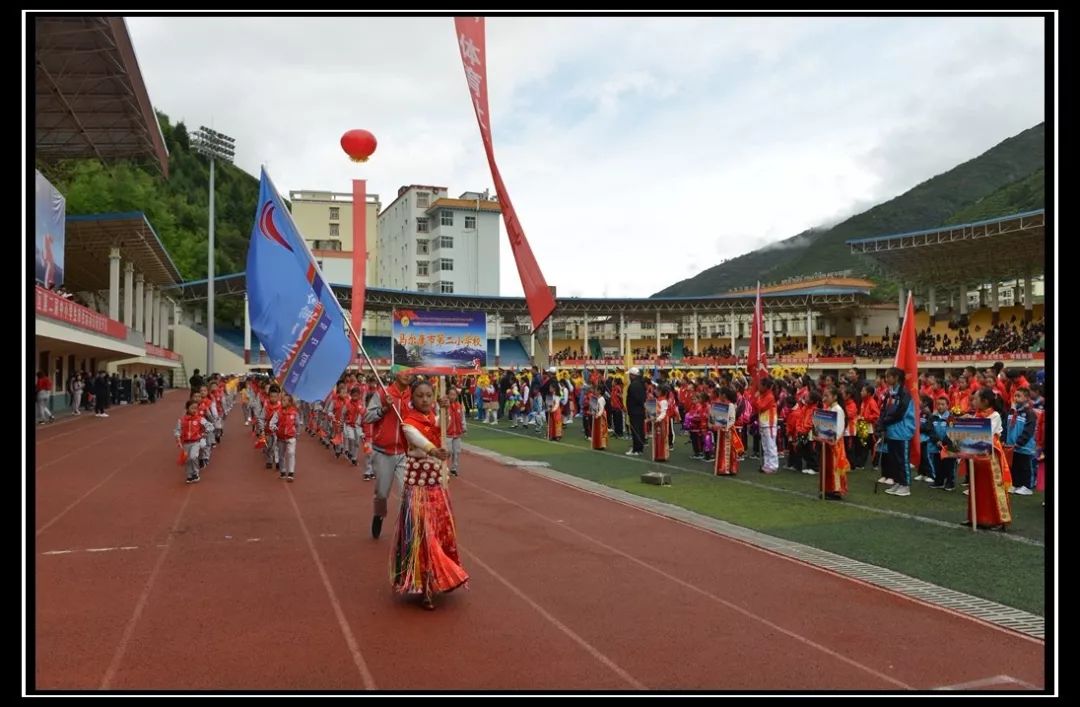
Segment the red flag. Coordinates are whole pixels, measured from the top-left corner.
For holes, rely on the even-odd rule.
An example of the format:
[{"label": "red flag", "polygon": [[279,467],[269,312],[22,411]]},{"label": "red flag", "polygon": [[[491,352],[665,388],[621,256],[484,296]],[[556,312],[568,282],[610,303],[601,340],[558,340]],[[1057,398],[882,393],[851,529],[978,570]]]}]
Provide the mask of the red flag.
[{"label": "red flag", "polygon": [[485,20],[481,17],[455,17],[455,29],[464,69],[487,158],[519,275],[535,332],[555,309],[555,299],[536,261],[517,216],[495,161],[491,136],[486,69]]},{"label": "red flag", "polygon": [[[351,323],[357,337],[361,336],[365,303],[366,285],[366,259],[367,255],[366,244],[366,180],[353,180],[353,238]],[[357,340],[350,336],[351,361],[355,360],[357,351]]]},{"label": "red flag", "polygon": [[921,460],[920,435],[918,422],[920,405],[918,387],[918,368],[917,363],[916,328],[913,294],[909,291],[907,305],[894,366],[904,371],[905,375],[905,384],[911,396],[916,412],[916,421],[915,430],[910,447],[910,462],[918,469]]},{"label": "red flag", "polygon": [[760,283],[758,283],[756,300],[751,329],[750,346],[748,360],[748,368],[755,393],[756,392],[759,381],[768,376],[768,370],[767,351],[764,340],[763,322]]}]

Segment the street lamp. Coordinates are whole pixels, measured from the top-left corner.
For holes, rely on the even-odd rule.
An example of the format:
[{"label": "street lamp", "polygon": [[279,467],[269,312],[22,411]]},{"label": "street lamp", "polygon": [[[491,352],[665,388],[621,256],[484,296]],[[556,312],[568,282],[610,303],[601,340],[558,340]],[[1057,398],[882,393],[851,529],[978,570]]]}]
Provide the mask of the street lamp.
[{"label": "street lamp", "polygon": [[207,357],[206,370],[208,375],[214,371],[213,355],[214,351],[214,275],[214,243],[215,205],[214,192],[215,170],[215,160],[220,159],[229,163],[233,162],[235,151],[235,139],[201,125],[191,138],[191,146],[194,151],[210,158],[209,198],[208,257],[207,340]]}]

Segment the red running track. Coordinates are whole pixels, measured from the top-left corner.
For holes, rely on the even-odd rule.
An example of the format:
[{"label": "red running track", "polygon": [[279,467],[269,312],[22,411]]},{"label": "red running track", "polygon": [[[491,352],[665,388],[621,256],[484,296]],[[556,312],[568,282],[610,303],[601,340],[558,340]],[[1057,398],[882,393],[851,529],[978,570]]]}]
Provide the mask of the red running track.
[{"label": "red running track", "polygon": [[36,446],[36,545],[35,688],[87,690],[768,690],[1041,689],[1044,684],[1044,643],[936,608],[517,469],[467,454],[452,490],[464,564],[472,577],[469,588],[441,598],[435,613],[392,595],[387,570],[395,509],[380,540],[369,537],[372,486],[306,435],[299,444],[297,482],[288,484],[266,469],[237,413],[228,418],[225,436],[200,484],[185,486],[171,434],[183,396],[177,392],[156,405],[116,411],[108,421],[92,416],[39,429]]}]

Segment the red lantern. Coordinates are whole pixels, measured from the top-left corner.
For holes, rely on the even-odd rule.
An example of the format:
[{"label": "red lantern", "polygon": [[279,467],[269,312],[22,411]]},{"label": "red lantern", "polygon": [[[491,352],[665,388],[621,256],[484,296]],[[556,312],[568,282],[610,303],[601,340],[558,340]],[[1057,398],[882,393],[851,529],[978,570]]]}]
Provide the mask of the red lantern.
[{"label": "red lantern", "polygon": [[354,129],[346,132],[341,138],[341,145],[343,149],[354,162],[365,162],[373,153],[377,147],[377,143],[376,139],[372,133],[366,130],[360,129]]}]

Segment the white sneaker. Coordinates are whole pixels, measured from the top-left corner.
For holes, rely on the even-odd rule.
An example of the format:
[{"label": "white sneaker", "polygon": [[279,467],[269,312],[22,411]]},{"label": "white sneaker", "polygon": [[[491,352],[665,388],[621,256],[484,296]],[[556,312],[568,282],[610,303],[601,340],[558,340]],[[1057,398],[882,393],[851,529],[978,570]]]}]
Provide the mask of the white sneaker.
[{"label": "white sneaker", "polygon": [[110,417],[109,416],[107,413],[103,413],[102,412],[101,417],[106,418]]},{"label": "white sneaker", "polygon": [[879,479],[878,483],[881,484],[892,487],[896,484],[895,480],[886,477],[882,477],[882,479]]},{"label": "white sneaker", "polygon": [[818,471],[807,469],[809,470],[804,470],[804,473],[810,475],[818,475]]},{"label": "white sneaker", "polygon": [[924,481],[927,477],[924,476],[920,474],[920,475],[915,476],[914,479],[916,481]]},{"label": "white sneaker", "polygon": [[969,489],[965,488],[963,491],[963,495],[968,496],[966,495],[970,495],[970,493]]},{"label": "white sneaker", "polygon": [[934,483],[935,479],[932,477],[928,476],[924,476],[922,481],[929,483]]},{"label": "white sneaker", "polygon": [[1017,491],[1017,487],[1013,486],[1010,486],[1006,491],[1010,494],[1015,494]]},{"label": "white sneaker", "polygon": [[1015,487],[1015,494],[1017,495],[1028,496],[1033,495],[1033,491],[1029,488],[1025,487]]},{"label": "white sneaker", "polygon": [[631,449],[632,450],[628,450],[625,454],[627,456],[633,456],[637,454]]}]

